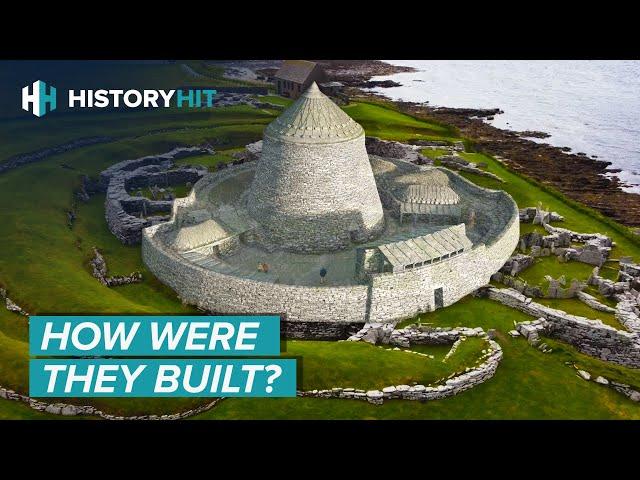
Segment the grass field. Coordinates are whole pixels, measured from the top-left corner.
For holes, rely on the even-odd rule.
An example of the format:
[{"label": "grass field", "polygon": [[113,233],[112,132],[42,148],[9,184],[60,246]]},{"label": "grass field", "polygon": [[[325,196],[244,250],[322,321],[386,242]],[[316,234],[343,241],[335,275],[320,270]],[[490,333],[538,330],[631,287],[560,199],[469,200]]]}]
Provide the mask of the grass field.
[{"label": "grass field", "polygon": [[[72,229],[67,228],[65,212],[72,204],[72,192],[82,174],[95,175],[112,163],[146,154],[163,152],[175,146],[211,142],[218,154],[180,160],[185,164],[201,163],[213,169],[220,162],[231,161],[231,154],[246,143],[260,139],[263,128],[279,112],[239,106],[203,112],[88,115],[81,127],[70,129],[71,120],[52,123],[47,128],[23,120],[0,126],[9,133],[0,149],[0,162],[14,154],[54,145],[80,136],[101,134],[116,137],[115,141],[71,151],[0,175],[0,233],[4,241],[0,253],[0,285],[8,289],[10,296],[31,313],[195,313],[195,309],[181,304],[174,293],[153,278],[142,264],[139,247],[124,247],[109,233],[104,220],[102,195],[78,206],[76,223]],[[612,390],[580,379],[566,362],[576,362],[590,371],[600,371],[640,386],[639,372],[594,360],[565,345],[554,346],[554,352],[546,355],[505,333],[526,316],[488,300],[469,297],[450,307],[420,316],[420,321],[439,326],[479,326],[496,329],[505,355],[494,379],[454,398],[428,403],[391,401],[380,407],[357,401],[304,398],[268,400],[228,399],[200,418],[640,418],[640,407]],[[434,349],[434,360],[402,352],[343,342],[289,341],[286,354],[303,357],[301,382],[304,388],[347,386],[370,388],[392,384],[433,381],[478,357],[472,340],[445,365],[439,359],[445,354]],[[480,185],[508,190],[521,207],[542,204],[566,216],[565,227],[584,232],[599,231],[610,235],[618,243],[613,256],[630,255],[640,259],[640,247],[624,227],[614,224],[513,173],[492,158],[479,153],[474,158],[488,163],[488,170],[506,180],[504,184],[473,175],[464,175]],[[344,108],[369,134],[395,140],[424,139],[459,140],[452,128],[419,120],[378,105],[359,103]],[[25,318],[0,309],[0,385],[27,392],[28,332]],[[204,401],[196,399],[116,400],[96,399],[91,402],[113,412],[130,414],[180,410]],[[93,245],[102,250],[112,274],[123,274],[142,270],[144,283],[108,289],[91,277],[88,264]],[[52,418],[16,403],[0,400],[0,418]],[[544,265],[527,273],[536,282],[546,269],[583,278],[588,272],[579,264]],[[587,307],[559,299],[557,307],[572,312]]]}]

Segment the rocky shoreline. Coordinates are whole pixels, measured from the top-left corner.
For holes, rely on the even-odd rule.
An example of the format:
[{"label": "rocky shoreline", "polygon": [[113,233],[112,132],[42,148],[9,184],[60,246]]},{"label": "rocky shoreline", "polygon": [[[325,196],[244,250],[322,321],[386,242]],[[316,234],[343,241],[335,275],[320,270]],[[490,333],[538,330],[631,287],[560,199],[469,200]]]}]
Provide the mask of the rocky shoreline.
[{"label": "rocky shoreline", "polygon": [[519,132],[500,129],[489,124],[485,120],[503,112],[499,109],[480,109],[432,107],[424,103],[393,101],[384,96],[362,90],[373,76],[390,74],[415,70],[408,67],[394,66],[378,61],[352,61],[347,68],[327,71],[332,80],[342,81],[348,86],[352,97],[383,99],[395,104],[401,111],[426,120],[439,122],[453,126],[472,141],[476,150],[497,157],[513,170],[553,187],[572,199],[597,210],[620,223],[630,227],[640,227],[640,195],[623,191],[624,184],[615,176],[611,175],[621,170],[610,168],[611,162],[591,158],[581,152],[572,154],[569,148],[553,146],[545,143],[535,142],[531,138],[546,138],[549,134],[531,131]]},{"label": "rocky shoreline", "polygon": [[400,84],[392,80],[384,81],[371,81],[371,77],[389,75],[405,72],[413,72],[417,70],[411,67],[393,65],[379,60],[326,60],[317,62],[322,65],[330,81],[341,81],[346,87],[360,88],[387,87],[399,86]]}]

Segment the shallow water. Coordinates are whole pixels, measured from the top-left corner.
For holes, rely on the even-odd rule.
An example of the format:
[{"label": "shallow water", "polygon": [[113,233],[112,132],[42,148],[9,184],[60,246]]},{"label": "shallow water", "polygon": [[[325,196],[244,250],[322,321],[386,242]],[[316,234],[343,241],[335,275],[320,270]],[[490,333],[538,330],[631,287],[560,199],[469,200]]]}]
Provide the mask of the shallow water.
[{"label": "shallow water", "polygon": [[537,130],[552,134],[548,139],[534,140],[564,147],[612,162],[612,167],[624,170],[617,176],[630,187],[625,190],[640,194],[640,148],[638,141],[640,134],[640,61],[423,61],[387,60],[392,64],[413,66],[420,71],[373,78],[377,80],[392,79],[402,83],[401,87],[372,89],[394,99],[422,102],[426,101],[435,106],[483,108],[501,108],[506,113],[496,116],[490,123],[497,127],[515,130]]}]

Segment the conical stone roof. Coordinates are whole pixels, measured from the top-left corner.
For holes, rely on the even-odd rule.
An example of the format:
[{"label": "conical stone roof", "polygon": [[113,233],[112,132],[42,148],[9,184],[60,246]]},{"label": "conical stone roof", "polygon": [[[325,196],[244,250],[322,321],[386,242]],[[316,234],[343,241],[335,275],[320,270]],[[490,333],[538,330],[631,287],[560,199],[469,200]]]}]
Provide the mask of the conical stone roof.
[{"label": "conical stone roof", "polygon": [[284,141],[296,143],[336,143],[356,138],[364,134],[363,128],[334,103],[331,99],[322,93],[315,82],[302,95],[273,122],[266,127],[265,135]]}]

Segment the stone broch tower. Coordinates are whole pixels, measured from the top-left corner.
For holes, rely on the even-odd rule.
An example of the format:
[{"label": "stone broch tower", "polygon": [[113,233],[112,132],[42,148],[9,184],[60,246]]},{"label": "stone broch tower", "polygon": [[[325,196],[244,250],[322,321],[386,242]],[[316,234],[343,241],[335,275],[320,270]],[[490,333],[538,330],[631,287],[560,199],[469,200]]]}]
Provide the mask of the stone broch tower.
[{"label": "stone broch tower", "polygon": [[363,128],[346,114],[313,83],[305,93],[265,129],[262,153],[247,199],[247,211],[259,223],[258,235],[262,243],[275,245],[286,250],[304,252],[319,252],[335,250],[346,247],[351,241],[362,242],[376,236],[384,226],[383,212],[374,177],[365,147],[365,136]]}]

